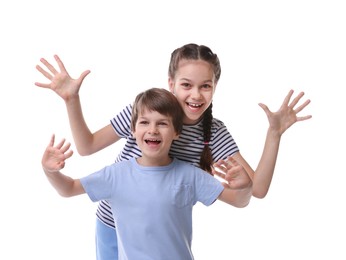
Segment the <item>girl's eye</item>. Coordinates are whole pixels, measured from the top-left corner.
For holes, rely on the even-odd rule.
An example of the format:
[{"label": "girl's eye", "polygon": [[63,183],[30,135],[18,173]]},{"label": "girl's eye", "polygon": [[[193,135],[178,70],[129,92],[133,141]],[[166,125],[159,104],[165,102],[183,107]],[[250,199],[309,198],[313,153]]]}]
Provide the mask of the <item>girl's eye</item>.
[{"label": "girl's eye", "polygon": [[182,86],[185,88],[187,88],[191,86],[189,83],[181,83],[181,87]]},{"label": "girl's eye", "polygon": [[207,89],[212,88],[210,85],[206,84],[201,86],[203,87],[201,88]]}]

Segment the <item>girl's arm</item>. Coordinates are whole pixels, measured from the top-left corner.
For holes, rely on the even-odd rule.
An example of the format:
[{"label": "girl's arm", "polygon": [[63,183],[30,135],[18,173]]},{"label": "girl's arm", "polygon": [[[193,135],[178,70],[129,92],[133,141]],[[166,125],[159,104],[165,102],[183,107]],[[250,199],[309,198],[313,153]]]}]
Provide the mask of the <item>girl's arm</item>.
[{"label": "girl's arm", "polygon": [[71,157],[73,153],[72,150],[69,150],[70,146],[70,143],[65,143],[65,140],[63,140],[55,146],[54,145],[55,136],[53,135],[51,138],[50,142],[45,151],[42,158],[42,166],[45,173],[49,181],[59,194],[64,197],[69,197],[84,194],[85,192],[83,187],[78,179],[73,179],[61,173],[60,171],[65,165],[65,160]]},{"label": "girl's arm", "polygon": [[110,124],[93,133],[89,129],[85,121],[82,110],[79,94],[79,90],[84,79],[90,72],[89,69],[83,72],[78,79],[72,79],[66,70],[63,63],[56,54],[54,57],[59,67],[59,71],[54,68],[48,61],[43,58],[40,61],[45,65],[46,70],[38,65],[36,67],[38,71],[50,81],[50,83],[42,83],[36,82],[35,85],[39,87],[51,89],[55,92],[64,100],[67,110],[70,126],[77,150],[80,155],[90,155],[112,144],[120,139],[120,138],[115,132]]},{"label": "girl's arm", "polygon": [[306,100],[303,104],[297,107],[296,106],[305,93],[302,92],[297,95],[290,104],[290,100],[293,94],[293,90],[290,90],[279,110],[276,112],[271,112],[265,104],[259,104],[266,114],[269,122],[269,126],[261,158],[255,171],[253,170],[241,155],[240,153],[236,153],[233,157],[244,167],[253,181],[253,196],[259,198],[264,198],[269,190],[272,179],[279,150],[279,147],[282,134],[292,125],[297,122],[306,120],[311,118],[311,115],[299,117],[296,115],[305,108],[310,102],[310,100]]}]

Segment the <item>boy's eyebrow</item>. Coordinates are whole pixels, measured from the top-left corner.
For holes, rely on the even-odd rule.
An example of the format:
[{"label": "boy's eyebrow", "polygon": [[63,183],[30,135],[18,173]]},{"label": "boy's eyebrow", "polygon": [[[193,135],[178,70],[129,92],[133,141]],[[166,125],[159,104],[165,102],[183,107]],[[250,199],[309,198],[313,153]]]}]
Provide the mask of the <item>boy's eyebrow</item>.
[{"label": "boy's eyebrow", "polygon": [[[160,118],[157,120],[155,121],[169,121],[171,120],[171,116],[161,115],[165,118]],[[146,117],[144,116],[139,116],[138,119],[139,120],[150,120]]]}]

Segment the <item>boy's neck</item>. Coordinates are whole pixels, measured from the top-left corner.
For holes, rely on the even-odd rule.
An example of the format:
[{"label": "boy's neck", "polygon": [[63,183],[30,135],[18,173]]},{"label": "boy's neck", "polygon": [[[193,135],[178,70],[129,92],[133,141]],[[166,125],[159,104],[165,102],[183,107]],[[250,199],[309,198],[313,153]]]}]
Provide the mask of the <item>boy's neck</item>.
[{"label": "boy's neck", "polygon": [[163,158],[150,158],[142,156],[143,157],[138,157],[136,160],[139,165],[144,166],[150,167],[165,166],[169,165],[173,160],[173,159],[168,156]]}]

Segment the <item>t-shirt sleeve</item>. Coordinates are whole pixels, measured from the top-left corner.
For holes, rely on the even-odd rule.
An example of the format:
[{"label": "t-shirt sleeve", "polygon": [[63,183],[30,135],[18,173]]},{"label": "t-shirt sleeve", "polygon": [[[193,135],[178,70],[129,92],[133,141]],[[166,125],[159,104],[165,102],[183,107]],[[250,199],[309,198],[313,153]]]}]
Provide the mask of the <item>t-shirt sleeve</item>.
[{"label": "t-shirt sleeve", "polygon": [[111,166],[107,166],[102,169],[87,176],[81,178],[80,181],[85,191],[91,200],[94,202],[111,198],[114,182],[115,181],[110,181],[111,177],[115,178],[114,177],[114,173],[112,176],[111,171],[112,167]]},{"label": "t-shirt sleeve", "polygon": [[204,171],[199,168],[195,167],[196,174],[195,178],[195,185],[196,199],[205,205],[208,206],[214,203],[224,189],[223,185],[218,180],[208,173]]},{"label": "t-shirt sleeve", "polygon": [[132,135],[131,132],[131,122],[132,110],[132,106],[133,105],[129,104],[117,115],[112,119],[110,121],[111,125],[112,125],[114,130],[117,134],[118,136],[122,138],[126,138]]}]

